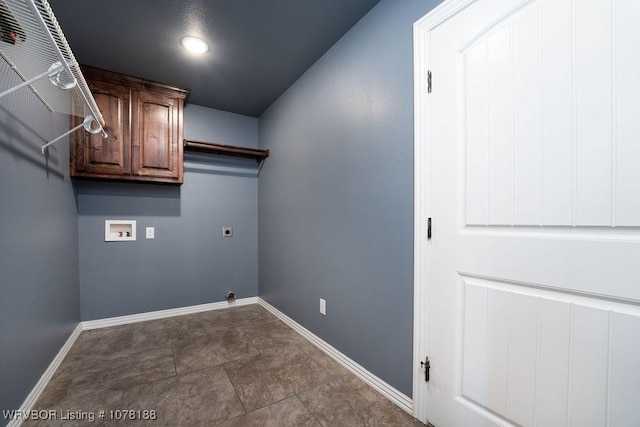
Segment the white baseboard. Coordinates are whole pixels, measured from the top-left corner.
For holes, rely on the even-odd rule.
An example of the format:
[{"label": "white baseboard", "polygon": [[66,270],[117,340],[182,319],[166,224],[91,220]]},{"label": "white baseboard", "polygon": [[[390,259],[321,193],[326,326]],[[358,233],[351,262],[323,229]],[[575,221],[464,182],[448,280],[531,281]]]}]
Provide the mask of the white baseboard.
[{"label": "white baseboard", "polygon": [[412,399],[385,382],[348,357],[277,309],[258,296],[258,303],[285,323],[317,347],[384,396],[399,407],[411,415],[413,415],[413,404]]},{"label": "white baseboard", "polygon": [[[48,367],[42,375],[39,380],[24,401],[18,410],[19,413],[26,414],[33,409],[33,407],[39,398],[41,394],[49,382],[73,345],[83,329],[82,324],[79,323]],[[17,427],[21,426],[24,420],[22,419],[13,419],[7,425],[7,427]]]},{"label": "white baseboard", "polygon": [[[236,300],[232,302],[225,301],[157,311],[117,317],[80,322],[72,333],[22,404],[18,411],[21,414],[27,414],[32,408],[64,359],[70,349],[82,331],[121,325],[196,313],[259,303],[258,302],[258,297],[250,297]],[[24,419],[13,419],[7,425],[7,427],[18,427],[22,425]]]},{"label": "white baseboard", "polygon": [[171,317],[198,313],[213,310],[235,307],[258,303],[258,297],[240,298],[232,302],[225,301],[212,303],[189,306],[143,313],[95,320],[87,321],[82,322],[83,330],[88,330],[109,327],[160,319]]},{"label": "white baseboard", "polygon": [[[251,297],[236,300],[230,303],[225,301],[157,311],[124,316],[87,321],[79,323],[18,410],[22,413],[28,413],[33,407],[47,385],[82,331],[165,318],[233,307],[248,305],[257,303],[273,314],[325,353],[402,409],[411,414],[413,409],[412,399],[385,382],[308,330],[259,297]],[[23,424],[23,419],[15,419],[8,422],[7,427],[19,427]]]}]

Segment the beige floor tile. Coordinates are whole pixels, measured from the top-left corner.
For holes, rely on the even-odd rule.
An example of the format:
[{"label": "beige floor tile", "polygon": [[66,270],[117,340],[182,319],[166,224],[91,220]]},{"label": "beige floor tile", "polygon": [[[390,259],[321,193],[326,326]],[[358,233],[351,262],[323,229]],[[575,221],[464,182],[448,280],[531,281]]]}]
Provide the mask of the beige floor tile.
[{"label": "beige floor tile", "polygon": [[[199,425],[211,425],[246,413],[235,391],[224,370],[220,365],[210,368],[134,387],[125,390],[121,404],[123,409],[156,411],[157,419],[147,424],[174,426]],[[131,421],[131,425],[139,425]]]},{"label": "beige floor tile", "polygon": [[252,344],[262,353],[273,352],[280,352],[284,349],[292,348],[296,348],[304,352],[313,350],[315,347],[303,337],[284,323],[279,320],[266,322],[248,327],[244,327],[240,328],[245,335],[250,339]]},{"label": "beige floor tile", "polygon": [[223,364],[241,400],[248,412],[281,400],[317,386],[329,378],[329,374],[316,362],[301,351],[295,349],[289,353],[264,353]]},{"label": "beige floor tile", "polygon": [[302,393],[297,396],[305,406],[323,426],[343,426],[347,427],[364,426],[418,426],[423,425],[400,409],[359,379],[352,375],[348,375],[335,378],[311,390]]},{"label": "beige floor tile", "polygon": [[193,318],[189,316],[180,316],[174,318],[162,319],[138,323],[132,326],[132,345],[140,347],[161,346],[173,343],[173,342],[185,339],[185,337],[197,337],[206,335],[205,329],[197,318]]},{"label": "beige floor tile", "polygon": [[227,330],[219,330],[213,331],[202,337],[198,337],[194,339],[184,339],[175,343],[173,347],[175,356],[176,370],[178,374],[189,372],[258,354],[258,350],[253,346],[240,330],[236,329],[231,329]]},{"label": "beige floor tile", "polygon": [[319,423],[309,412],[299,400],[298,398],[294,396],[259,409],[228,421],[221,423],[219,427],[320,427]]},{"label": "beige floor tile", "polygon": [[131,348],[133,341],[133,327],[128,325],[114,327],[85,331],[80,334],[66,358],[66,360],[83,359],[90,355],[99,355],[107,352],[112,353]]},{"label": "beige floor tile", "polygon": [[[273,315],[257,304],[82,332],[78,339],[35,405],[35,409],[56,409],[57,420],[25,422],[25,426],[98,426],[124,425],[209,426],[221,424],[226,427],[239,426],[354,426],[375,425],[402,426],[421,425]],[[109,419],[112,410],[156,411],[157,420]],[[96,415],[105,410],[105,419],[76,421],[60,419],[64,414],[79,411]]]},{"label": "beige floor tile", "polygon": [[83,359],[74,375],[72,385],[81,387],[88,384],[111,389],[120,389],[176,375],[174,358],[171,346],[140,348],[134,347],[114,353],[106,352],[99,354],[93,354]]},{"label": "beige floor tile", "polygon": [[199,319],[204,327],[209,330],[222,329],[227,329],[241,327],[248,327],[262,324],[272,319],[267,311],[256,305],[247,305],[221,310],[214,310],[202,314]]}]

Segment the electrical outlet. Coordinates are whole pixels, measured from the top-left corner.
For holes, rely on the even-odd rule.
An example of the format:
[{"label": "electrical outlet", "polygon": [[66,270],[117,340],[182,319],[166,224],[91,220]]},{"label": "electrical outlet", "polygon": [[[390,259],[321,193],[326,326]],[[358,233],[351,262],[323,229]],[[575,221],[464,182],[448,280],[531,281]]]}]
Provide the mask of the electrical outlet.
[{"label": "electrical outlet", "polygon": [[222,227],[222,233],[223,237],[232,237],[233,235],[233,228],[231,227]]},{"label": "electrical outlet", "polygon": [[320,312],[322,315],[326,315],[326,302],[325,300],[321,298],[320,301]]},{"label": "electrical outlet", "polygon": [[146,227],[146,239],[154,239],[155,237],[155,228],[153,227]]}]

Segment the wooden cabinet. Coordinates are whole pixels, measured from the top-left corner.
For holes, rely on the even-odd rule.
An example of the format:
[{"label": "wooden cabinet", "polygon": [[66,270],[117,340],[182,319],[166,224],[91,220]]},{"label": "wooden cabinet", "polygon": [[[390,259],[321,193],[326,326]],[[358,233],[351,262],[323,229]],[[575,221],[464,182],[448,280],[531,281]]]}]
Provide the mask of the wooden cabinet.
[{"label": "wooden cabinet", "polygon": [[92,176],[99,177],[106,176],[110,177],[117,176],[123,177],[131,175],[131,144],[129,118],[130,90],[120,85],[97,81],[88,83],[105,121],[104,130],[108,133],[108,138],[103,138],[102,133],[92,134],[82,131],[75,132],[72,137],[71,162],[71,176]]},{"label": "wooden cabinet", "polygon": [[134,91],[133,95],[132,122],[132,174],[139,177],[171,180],[177,178],[176,172],[180,172],[179,178],[182,183],[182,166],[183,160],[182,139],[182,107],[175,98],[165,95],[148,92]]},{"label": "wooden cabinet", "polygon": [[[183,107],[188,91],[182,88],[146,81],[142,79],[88,67],[82,67],[83,73],[106,122],[105,129],[108,135],[106,139],[100,134],[93,135],[81,131],[74,133],[71,139],[71,176],[99,179],[161,182],[181,184],[183,180]],[[74,118],[77,124],[81,122],[82,118]]]}]

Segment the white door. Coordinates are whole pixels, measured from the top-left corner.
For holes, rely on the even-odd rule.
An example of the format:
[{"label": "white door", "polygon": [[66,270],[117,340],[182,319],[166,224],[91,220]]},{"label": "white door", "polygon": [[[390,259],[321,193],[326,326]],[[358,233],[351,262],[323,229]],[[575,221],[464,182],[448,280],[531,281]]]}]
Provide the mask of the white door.
[{"label": "white door", "polygon": [[[432,93],[421,93],[424,117],[417,117],[417,144],[424,144],[422,167],[423,204],[433,222],[433,239],[416,243],[428,247],[428,355],[432,364],[427,396],[427,419],[437,427],[509,425],[536,426],[640,426],[640,2],[633,0],[479,0],[472,2],[449,1],[424,21],[424,68],[415,70],[423,76],[432,73]],[[450,6],[457,3],[471,3],[454,13]]]}]

